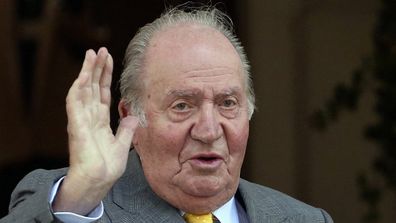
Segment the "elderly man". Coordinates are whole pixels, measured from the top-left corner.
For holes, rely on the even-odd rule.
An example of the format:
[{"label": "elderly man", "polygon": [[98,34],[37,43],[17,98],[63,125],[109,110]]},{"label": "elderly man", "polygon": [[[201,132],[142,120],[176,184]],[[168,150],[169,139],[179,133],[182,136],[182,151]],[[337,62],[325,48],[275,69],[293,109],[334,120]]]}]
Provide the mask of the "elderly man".
[{"label": "elderly man", "polygon": [[231,24],[227,16],[213,7],[186,12],[177,8],[168,11],[159,18],[143,27],[131,41],[126,52],[126,66],[121,78],[121,90],[122,98],[119,104],[120,122],[116,135],[112,134],[109,124],[110,90],[113,63],[111,55],[102,47],[97,53],[88,49],[80,74],[68,92],[67,103],[70,165],[68,169],[46,171],[40,170],[33,172],[23,179],[13,193],[9,214],[2,222],[204,222],[240,223],[283,222],[333,222],[325,211],[305,204],[274,190],[248,182],[240,178],[240,171],[246,148],[249,130],[249,122],[254,110],[254,96],[249,73],[249,66],[242,47],[232,32]]}]

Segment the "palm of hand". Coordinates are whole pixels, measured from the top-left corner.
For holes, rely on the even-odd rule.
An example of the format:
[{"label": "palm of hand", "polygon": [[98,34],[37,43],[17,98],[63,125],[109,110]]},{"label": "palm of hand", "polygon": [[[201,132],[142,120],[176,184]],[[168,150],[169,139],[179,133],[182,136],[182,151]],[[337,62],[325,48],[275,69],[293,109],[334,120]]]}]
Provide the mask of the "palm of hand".
[{"label": "palm of hand", "polygon": [[69,91],[67,98],[68,129],[69,139],[70,165],[69,174],[94,182],[112,183],[120,177],[125,169],[129,150],[134,131],[137,125],[137,118],[129,116],[122,119],[116,135],[113,135],[110,125],[110,104],[111,98],[110,89],[113,64],[112,58],[105,48],[99,50],[97,55],[91,50],[87,51],[86,57],[81,71],[79,76],[73,84]]}]

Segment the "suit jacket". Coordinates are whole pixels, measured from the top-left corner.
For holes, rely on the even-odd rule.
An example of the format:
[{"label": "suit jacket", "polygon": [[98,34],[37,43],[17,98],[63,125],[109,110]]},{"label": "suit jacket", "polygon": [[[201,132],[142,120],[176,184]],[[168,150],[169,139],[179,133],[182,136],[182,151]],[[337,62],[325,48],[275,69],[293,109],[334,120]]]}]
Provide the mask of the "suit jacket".
[{"label": "suit jacket", "polygon": [[[96,222],[129,223],[167,223],[184,223],[183,219],[180,215],[178,210],[156,195],[149,186],[144,176],[140,161],[135,151],[131,150],[126,170],[124,174],[117,182],[109,192],[103,201],[104,207],[104,215]],[[282,193],[266,187],[251,183],[241,179],[239,185],[238,190],[235,196],[237,200],[237,207],[241,223],[284,223],[288,222],[301,223],[319,223],[332,222],[331,218],[325,211],[310,206],[294,199]],[[17,186],[11,196],[11,200],[9,208],[9,215],[0,220],[0,223],[19,222],[40,222],[44,223],[51,222],[60,222],[52,214],[50,205],[48,203],[50,190],[55,182],[67,173],[67,168],[55,170],[36,170],[27,175]]]}]

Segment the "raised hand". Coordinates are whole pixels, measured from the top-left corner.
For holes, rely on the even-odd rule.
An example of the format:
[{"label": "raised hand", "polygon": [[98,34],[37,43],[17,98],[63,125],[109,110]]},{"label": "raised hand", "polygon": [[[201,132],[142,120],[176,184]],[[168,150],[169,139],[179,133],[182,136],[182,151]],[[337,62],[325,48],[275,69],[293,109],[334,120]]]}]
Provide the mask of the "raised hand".
[{"label": "raised hand", "polygon": [[131,116],[124,117],[120,122],[116,135],[114,136],[110,127],[110,107],[111,97],[110,88],[112,76],[113,62],[111,55],[108,53],[106,48],[101,48],[96,55],[93,50],[88,50],[80,73],[70,89],[66,101],[66,105],[68,120],[69,150],[70,156],[70,167],[53,204],[54,211],[68,211],[84,215],[90,212],[93,208],[97,206],[110,189],[115,182],[124,172],[133,135],[138,123],[137,117]]}]

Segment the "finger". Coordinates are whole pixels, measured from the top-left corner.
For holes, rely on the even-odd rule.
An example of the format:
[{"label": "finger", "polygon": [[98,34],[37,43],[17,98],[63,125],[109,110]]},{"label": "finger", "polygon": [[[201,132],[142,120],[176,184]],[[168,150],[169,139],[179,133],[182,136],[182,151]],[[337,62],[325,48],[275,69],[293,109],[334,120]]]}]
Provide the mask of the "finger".
[{"label": "finger", "polygon": [[78,77],[78,82],[79,88],[82,88],[87,86],[90,87],[92,75],[95,63],[96,57],[97,57],[95,52],[91,49],[90,49],[86,51],[85,57],[80,73]]},{"label": "finger", "polygon": [[97,57],[96,52],[91,49],[86,52],[86,54],[85,59],[81,70],[78,79],[78,91],[76,91],[76,99],[81,100],[83,104],[89,104],[92,100],[92,78]]},{"label": "finger", "polygon": [[112,80],[113,64],[113,60],[111,55],[109,53],[108,55],[104,69],[102,76],[100,80],[100,86],[101,102],[110,107],[111,99],[111,84]]},{"label": "finger", "polygon": [[79,89],[80,84],[79,79],[76,79],[73,84],[69,90],[68,94],[66,98],[66,111],[69,123],[74,123],[77,121],[76,117],[77,119],[76,115],[79,114],[82,108],[82,100],[80,100],[80,92],[83,91]]},{"label": "finger", "polygon": [[129,149],[131,145],[132,139],[139,122],[137,117],[129,115],[121,120],[119,126],[117,130],[116,137],[117,142],[125,149]]},{"label": "finger", "polygon": [[91,96],[91,91],[86,91],[87,85],[90,85],[90,79],[92,75],[92,71],[93,69],[96,56],[95,52],[92,50],[87,50],[86,53],[84,61],[80,72],[79,75],[70,88],[66,98],[67,106],[71,105],[76,104],[77,101],[81,101],[81,102],[86,98]]},{"label": "finger", "polygon": [[107,60],[108,54],[107,49],[103,47],[99,49],[94,68],[92,79],[92,94],[93,100],[100,102],[101,99],[100,94],[100,87],[99,83],[102,75],[103,75],[103,71]]}]

